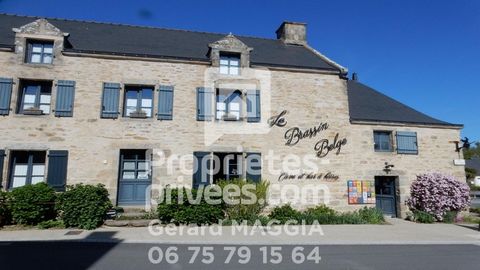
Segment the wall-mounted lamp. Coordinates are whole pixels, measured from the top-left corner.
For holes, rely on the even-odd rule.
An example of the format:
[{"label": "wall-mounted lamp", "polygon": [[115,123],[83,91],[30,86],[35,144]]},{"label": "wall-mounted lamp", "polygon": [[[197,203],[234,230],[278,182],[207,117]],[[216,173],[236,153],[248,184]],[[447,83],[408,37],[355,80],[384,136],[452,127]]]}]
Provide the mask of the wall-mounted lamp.
[{"label": "wall-mounted lamp", "polygon": [[385,162],[385,166],[383,170],[384,172],[385,170],[386,174],[388,174],[393,170],[391,169],[395,166],[392,164],[387,163],[389,162]]},{"label": "wall-mounted lamp", "polygon": [[[462,139],[459,141],[452,141],[452,143],[455,143],[456,151],[456,152],[460,152],[461,149],[470,149],[471,144],[472,144],[467,137],[464,137],[464,139]],[[462,144],[462,146],[460,146],[460,141]]]}]

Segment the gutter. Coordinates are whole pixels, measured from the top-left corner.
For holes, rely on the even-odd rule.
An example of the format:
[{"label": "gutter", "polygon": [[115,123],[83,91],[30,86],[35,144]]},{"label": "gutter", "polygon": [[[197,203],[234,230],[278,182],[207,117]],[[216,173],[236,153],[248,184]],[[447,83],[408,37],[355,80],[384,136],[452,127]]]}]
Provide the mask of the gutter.
[{"label": "gutter", "polygon": [[[161,62],[171,62],[192,64],[211,65],[211,61],[206,59],[202,59],[188,58],[164,56],[152,55],[147,55],[123,53],[117,53],[98,51],[93,51],[66,49],[61,53],[66,56],[81,57],[89,57],[105,59],[132,60]],[[338,75],[342,73],[336,69],[324,69],[293,66],[251,62],[251,67],[265,67],[274,70],[281,70],[295,72],[330,74]]]},{"label": "gutter", "polygon": [[393,126],[414,127],[421,127],[449,129],[455,129],[460,130],[464,128],[464,124],[448,124],[450,123],[442,124],[425,123],[417,122],[401,122],[399,121],[395,122],[391,121],[373,120],[369,120],[351,119],[350,117],[350,123],[352,124],[367,125],[380,125]]}]

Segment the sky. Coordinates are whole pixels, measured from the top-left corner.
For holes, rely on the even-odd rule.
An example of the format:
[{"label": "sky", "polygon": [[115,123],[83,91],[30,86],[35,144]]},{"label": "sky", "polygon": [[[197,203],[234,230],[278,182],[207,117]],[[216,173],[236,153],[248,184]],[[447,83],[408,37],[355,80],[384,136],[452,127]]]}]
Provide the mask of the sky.
[{"label": "sky", "polygon": [[139,0],[132,1],[110,0],[59,1],[55,0],[0,0],[0,13],[40,16],[160,27],[242,35],[275,38],[275,31],[283,20],[307,23],[307,39],[309,44],[336,62],[349,69],[349,73],[356,72],[360,81],[418,110],[441,120],[465,125],[461,135],[480,142],[480,87],[478,83],[480,74],[480,1],[474,0],[445,1],[407,0],[397,1],[389,0],[339,1],[277,0],[207,1],[159,0],[155,1]]}]

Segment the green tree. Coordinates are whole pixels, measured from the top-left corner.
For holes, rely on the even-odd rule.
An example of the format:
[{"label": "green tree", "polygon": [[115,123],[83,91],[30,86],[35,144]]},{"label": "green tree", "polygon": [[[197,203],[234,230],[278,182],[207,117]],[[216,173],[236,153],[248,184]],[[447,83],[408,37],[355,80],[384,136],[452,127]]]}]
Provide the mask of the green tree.
[{"label": "green tree", "polygon": [[463,149],[464,157],[466,159],[470,159],[476,157],[476,158],[480,158],[480,142],[476,142],[475,145],[476,146],[471,146],[470,149]]},{"label": "green tree", "polygon": [[469,168],[465,168],[466,175],[467,179],[473,179],[476,175],[477,173],[475,169]]}]

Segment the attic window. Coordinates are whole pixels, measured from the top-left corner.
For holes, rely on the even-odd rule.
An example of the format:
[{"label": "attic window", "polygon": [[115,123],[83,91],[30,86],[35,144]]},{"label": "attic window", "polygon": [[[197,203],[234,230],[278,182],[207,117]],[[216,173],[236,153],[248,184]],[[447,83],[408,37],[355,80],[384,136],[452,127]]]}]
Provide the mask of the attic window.
[{"label": "attic window", "polygon": [[237,75],[239,74],[240,62],[240,54],[224,53],[220,53],[220,73],[222,74],[233,75]]},{"label": "attic window", "polygon": [[40,41],[30,40],[32,41],[28,41],[28,47],[27,51],[26,60],[27,63],[42,64],[52,64],[53,60],[53,41]]}]

